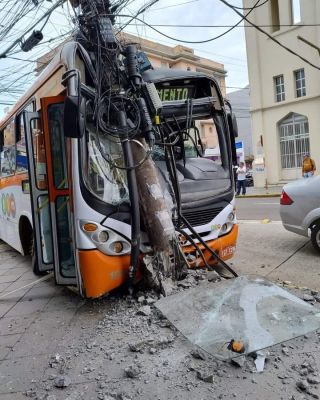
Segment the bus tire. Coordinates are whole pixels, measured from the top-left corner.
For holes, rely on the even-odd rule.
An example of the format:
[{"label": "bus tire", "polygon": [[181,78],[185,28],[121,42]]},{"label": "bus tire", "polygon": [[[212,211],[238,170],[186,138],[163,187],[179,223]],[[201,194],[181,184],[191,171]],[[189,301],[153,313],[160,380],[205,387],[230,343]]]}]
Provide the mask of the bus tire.
[{"label": "bus tire", "polygon": [[34,232],[31,224],[29,220],[26,216],[21,216],[19,223],[19,231],[21,244],[24,256],[31,256],[31,261],[32,269],[35,275],[43,275],[43,272],[39,270],[37,259],[35,251],[34,240]]},{"label": "bus tire", "polygon": [[32,236],[30,252],[32,263],[32,269],[34,274],[38,276],[42,276],[46,274],[46,271],[40,271],[36,253],[35,246],[35,240],[34,235],[32,230]]}]

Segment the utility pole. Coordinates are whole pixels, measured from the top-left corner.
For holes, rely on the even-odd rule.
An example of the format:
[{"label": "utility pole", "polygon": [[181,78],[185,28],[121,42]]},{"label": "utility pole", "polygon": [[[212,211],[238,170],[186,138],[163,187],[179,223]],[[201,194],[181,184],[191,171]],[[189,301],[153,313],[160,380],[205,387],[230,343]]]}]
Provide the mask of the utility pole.
[{"label": "utility pole", "polygon": [[[78,19],[80,29],[77,39],[86,49],[96,70],[97,82],[94,114],[101,132],[106,135],[116,135],[121,143],[126,167],[130,201],[132,246],[129,279],[130,285],[134,281],[140,254],[140,222],[143,222],[144,228],[148,234],[152,251],[144,257],[144,266],[142,270],[149,283],[166,294],[172,282],[179,279],[186,269],[186,261],[177,237],[172,219],[172,211],[169,206],[170,196],[165,194],[159,180],[157,167],[151,156],[155,140],[154,129],[154,121],[156,116],[148,105],[159,96],[154,86],[146,85],[140,73],[138,66],[136,46],[131,44],[124,47],[118,41],[114,33],[113,25],[117,9],[127,1],[93,0],[70,0],[72,5],[80,11]],[[154,108],[161,107],[161,102],[159,98],[160,105],[154,103]],[[108,92],[108,96],[103,95]]]}]

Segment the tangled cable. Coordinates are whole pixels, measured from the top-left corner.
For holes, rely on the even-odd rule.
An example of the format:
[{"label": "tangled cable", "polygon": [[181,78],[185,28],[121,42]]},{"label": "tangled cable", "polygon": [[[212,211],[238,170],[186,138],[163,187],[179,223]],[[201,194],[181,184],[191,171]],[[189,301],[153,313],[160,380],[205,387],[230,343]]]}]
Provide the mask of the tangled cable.
[{"label": "tangled cable", "polygon": [[[97,119],[98,125],[102,132],[115,137],[126,137],[133,138],[137,133],[140,127],[141,121],[140,111],[138,106],[135,101],[127,97],[118,95],[109,97],[105,96],[100,99],[97,109]],[[126,110],[128,117],[127,122],[127,126],[121,128],[118,122],[114,117],[121,110]]]}]

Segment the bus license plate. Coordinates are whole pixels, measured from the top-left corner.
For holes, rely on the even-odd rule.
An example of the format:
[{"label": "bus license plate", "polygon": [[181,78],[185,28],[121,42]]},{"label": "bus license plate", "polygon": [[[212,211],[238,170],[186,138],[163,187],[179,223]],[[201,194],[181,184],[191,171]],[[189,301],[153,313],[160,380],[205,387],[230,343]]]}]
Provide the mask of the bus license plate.
[{"label": "bus license plate", "polygon": [[223,248],[220,253],[221,257],[226,257],[232,255],[233,255],[233,254],[235,250],[235,246],[228,246],[224,248]]}]

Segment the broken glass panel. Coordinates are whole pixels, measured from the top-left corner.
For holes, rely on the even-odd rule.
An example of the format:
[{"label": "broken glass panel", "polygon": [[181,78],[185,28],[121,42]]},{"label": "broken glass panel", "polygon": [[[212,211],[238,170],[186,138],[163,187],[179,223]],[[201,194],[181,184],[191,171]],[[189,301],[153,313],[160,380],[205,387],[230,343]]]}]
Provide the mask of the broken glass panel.
[{"label": "broken glass panel", "polygon": [[314,307],[292,294],[263,278],[242,276],[237,278],[216,283],[207,283],[199,286],[159,300],[155,305],[178,330],[194,344],[216,357],[225,360],[235,358],[238,354],[228,349],[228,344],[233,340],[243,342],[246,354],[257,351],[305,334],[320,328],[320,312]]}]

